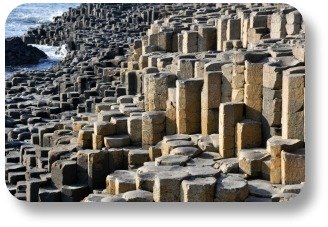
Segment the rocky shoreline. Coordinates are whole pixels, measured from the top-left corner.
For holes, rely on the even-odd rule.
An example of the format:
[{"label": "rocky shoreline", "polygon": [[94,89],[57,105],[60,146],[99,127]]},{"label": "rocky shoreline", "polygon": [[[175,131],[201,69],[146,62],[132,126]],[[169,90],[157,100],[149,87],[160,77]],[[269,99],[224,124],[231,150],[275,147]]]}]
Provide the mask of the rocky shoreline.
[{"label": "rocky shoreline", "polygon": [[42,51],[37,48],[27,44],[23,42],[21,38],[17,37],[13,37],[11,38],[6,38],[5,43],[5,66],[19,66],[32,64],[36,64],[42,59],[48,58],[47,57],[47,55]]},{"label": "rocky shoreline", "polygon": [[304,98],[305,94],[305,31],[301,14],[293,7],[281,4],[105,4],[89,3],[70,9],[51,23],[29,30],[21,39],[27,44],[39,44],[56,46],[67,45],[68,53],[63,61],[51,70],[20,73],[6,81],[6,160],[5,177],[9,192],[18,199],[33,202],[180,202],[245,201],[249,202],[288,201],[299,193],[305,180]]}]

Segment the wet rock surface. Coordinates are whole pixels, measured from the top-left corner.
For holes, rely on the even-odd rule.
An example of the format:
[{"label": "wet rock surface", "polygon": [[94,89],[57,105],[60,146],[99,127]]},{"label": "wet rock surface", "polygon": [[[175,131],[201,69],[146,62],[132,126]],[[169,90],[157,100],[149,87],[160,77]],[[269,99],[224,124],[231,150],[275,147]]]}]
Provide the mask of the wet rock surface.
[{"label": "wet rock surface", "polygon": [[68,54],[58,66],[46,71],[33,71],[16,74],[5,82],[6,92],[5,117],[6,135],[6,154],[5,178],[9,191],[18,199],[34,202],[197,202],[212,202],[243,201],[252,202],[287,201],[293,198],[300,192],[305,180],[304,105],[305,75],[305,59],[304,54],[305,32],[302,18],[295,8],[282,4],[107,4],[89,3],[70,9],[51,23],[28,30],[22,39],[26,44],[67,45]]},{"label": "wet rock surface", "polygon": [[13,37],[11,38],[6,38],[5,43],[5,66],[18,66],[32,64],[36,64],[42,59],[47,58],[47,56],[43,51],[38,49],[39,48],[34,47],[23,42],[21,38],[17,37]]}]

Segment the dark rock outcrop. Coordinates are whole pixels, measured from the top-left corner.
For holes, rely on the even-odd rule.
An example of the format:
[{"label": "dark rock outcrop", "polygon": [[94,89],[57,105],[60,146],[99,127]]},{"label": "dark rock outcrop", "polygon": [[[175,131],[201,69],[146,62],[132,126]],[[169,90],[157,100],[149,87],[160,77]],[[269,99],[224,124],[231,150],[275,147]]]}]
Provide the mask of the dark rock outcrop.
[{"label": "dark rock outcrop", "polygon": [[5,65],[8,66],[17,66],[21,65],[34,64],[38,63],[40,59],[45,58],[47,58],[47,55],[42,51],[37,48],[30,45],[25,44],[20,37],[13,37],[11,38],[7,38],[5,41]]}]

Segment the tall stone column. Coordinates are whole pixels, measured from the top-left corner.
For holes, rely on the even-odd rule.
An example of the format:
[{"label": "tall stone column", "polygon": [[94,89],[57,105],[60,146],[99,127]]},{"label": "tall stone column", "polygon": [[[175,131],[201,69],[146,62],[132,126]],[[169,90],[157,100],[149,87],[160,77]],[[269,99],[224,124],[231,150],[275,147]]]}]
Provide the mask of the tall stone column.
[{"label": "tall stone column", "polygon": [[150,146],[155,145],[160,141],[161,141],[163,137],[165,134],[165,111],[153,111],[149,112],[144,112],[142,115],[142,146],[146,148]]},{"label": "tall stone column", "polygon": [[153,74],[148,74],[147,81],[147,93],[145,93],[146,98],[147,102],[147,110],[150,111],[156,111],[165,110],[166,108],[166,102],[168,98],[168,88],[175,87],[176,76],[174,74],[166,73],[151,73]]},{"label": "tall stone column", "polygon": [[247,60],[245,63],[245,78],[244,97],[244,101],[246,106],[246,110],[245,114],[247,119],[251,119],[257,121],[261,121],[262,109],[262,101],[263,79],[263,64],[259,63],[251,63]]},{"label": "tall stone column", "polygon": [[198,32],[194,31],[183,31],[183,35],[182,48],[183,53],[190,53],[197,52],[198,50]]},{"label": "tall stone column", "polygon": [[243,120],[244,114],[244,103],[240,103],[226,102],[227,103],[222,103],[220,104],[219,113],[219,151],[220,155],[224,158],[230,158],[235,157],[235,135],[236,131],[235,128],[237,123]]},{"label": "tall stone column", "polygon": [[267,63],[263,65],[263,89],[262,112],[262,137],[264,142],[271,137],[275,135],[280,135],[281,121],[281,109],[282,101],[281,97],[282,81],[282,74],[283,68],[273,64]]},{"label": "tall stone column", "polygon": [[227,25],[228,19],[224,18],[221,18],[217,20],[217,49],[218,51],[222,51],[223,49],[223,42],[227,40]]},{"label": "tall stone column", "polygon": [[177,80],[176,84],[177,90],[177,96],[176,94],[177,100],[176,114],[177,120],[177,134],[193,134],[201,132],[201,92],[203,84],[203,79],[189,79],[187,80]]},{"label": "tall stone column", "polygon": [[203,88],[201,94],[201,122],[202,134],[207,135],[219,132],[218,131],[218,122],[219,108],[221,100],[221,82],[222,72],[216,71],[218,72],[205,72],[204,77],[204,81]]},{"label": "tall stone column", "polygon": [[304,142],[304,106],[305,78],[305,74],[302,73],[298,74],[283,74],[282,101],[282,137],[285,139],[298,139]]},{"label": "tall stone column", "polygon": [[198,50],[199,52],[211,50],[216,50],[216,43],[217,41],[216,32],[217,34],[216,29],[215,27],[205,26],[199,26],[198,31]]},{"label": "tall stone column", "polygon": [[285,38],[287,33],[286,32],[286,15],[282,13],[274,13],[271,17],[271,18],[270,37],[274,39],[277,38]]},{"label": "tall stone column", "polygon": [[227,40],[239,40],[241,37],[241,20],[239,19],[229,19],[227,22],[227,32],[226,36]]}]

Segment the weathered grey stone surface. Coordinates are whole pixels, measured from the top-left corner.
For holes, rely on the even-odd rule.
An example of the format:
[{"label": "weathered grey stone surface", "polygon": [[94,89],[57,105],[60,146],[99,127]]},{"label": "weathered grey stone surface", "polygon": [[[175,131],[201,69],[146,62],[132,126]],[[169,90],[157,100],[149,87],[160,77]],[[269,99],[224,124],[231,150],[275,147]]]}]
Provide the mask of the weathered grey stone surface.
[{"label": "weathered grey stone surface", "polygon": [[154,201],[157,202],[179,202],[180,200],[180,186],[182,181],[190,175],[186,172],[180,171],[164,171],[166,172],[161,172],[156,175],[154,184],[153,193]]},{"label": "weathered grey stone surface", "polygon": [[216,178],[219,177],[220,173],[218,170],[210,166],[187,166],[185,171],[186,171],[193,177],[210,177],[212,176]]},{"label": "weathered grey stone surface", "polygon": [[252,181],[248,181],[250,194],[251,195],[258,197],[269,198],[271,198],[273,195],[274,194],[279,192],[279,190],[270,184],[270,182],[262,180],[250,180]]},{"label": "weathered grey stone surface", "polygon": [[228,159],[223,159],[216,161],[216,162],[213,167],[217,169],[223,173],[238,173],[239,171],[239,163],[237,158],[230,158]]},{"label": "weathered grey stone surface", "polygon": [[60,188],[64,186],[64,185],[68,185],[76,183],[77,179],[77,165],[75,161],[62,160],[58,160],[52,164],[51,171],[51,179],[54,185],[58,188]]},{"label": "weathered grey stone surface", "polygon": [[247,174],[251,177],[258,177],[261,175],[262,167],[262,163],[265,158],[269,156],[265,149],[244,149],[239,152],[238,158],[239,160],[239,168],[242,172]]},{"label": "weathered grey stone surface", "polygon": [[237,176],[221,176],[217,181],[215,191],[215,197],[214,201],[219,202],[234,202],[232,201],[239,202],[244,201],[247,197],[249,193],[249,190],[247,181]]},{"label": "weathered grey stone surface", "polygon": [[[96,202],[141,201],[147,202],[186,201],[288,201],[300,192],[305,180],[305,44],[305,34],[303,18],[296,8],[286,4],[227,4],[203,3],[199,4],[157,3],[84,3],[66,11],[51,22],[28,30],[21,38],[23,43],[67,47],[67,55],[57,66],[43,71],[22,71],[5,80],[5,179],[9,190],[16,198],[28,201],[73,201]],[[6,59],[9,57],[6,46]]]},{"label": "weathered grey stone surface", "polygon": [[116,195],[112,196],[107,196],[101,199],[101,202],[126,202],[126,200],[120,196]]},{"label": "weathered grey stone surface", "polygon": [[104,143],[105,147],[112,148],[116,148],[125,147],[130,145],[130,139],[128,135],[114,135],[112,136],[104,137]]},{"label": "weathered grey stone surface", "polygon": [[39,201],[42,202],[60,202],[61,200],[61,191],[59,189],[55,188],[39,188],[39,192],[38,193],[39,197]]},{"label": "weathered grey stone surface", "polygon": [[145,190],[151,192],[153,191],[154,181],[157,173],[155,172],[147,172],[145,173],[137,173],[136,178],[136,188],[139,189]]},{"label": "weathered grey stone surface", "polygon": [[184,202],[213,202],[215,184],[216,180],[214,177],[208,177],[206,178],[196,178],[188,180],[183,180],[181,184],[181,201]]},{"label": "weathered grey stone surface", "polygon": [[178,155],[167,155],[169,156],[164,156],[156,158],[155,161],[155,165],[159,166],[162,165],[167,165],[171,166],[176,165],[185,166],[187,161],[189,160],[189,158],[188,156]]},{"label": "weathered grey stone surface", "polygon": [[191,147],[177,147],[170,151],[170,154],[173,155],[179,155],[191,157],[195,157],[202,153],[202,152],[199,148]]},{"label": "weathered grey stone surface", "polygon": [[81,201],[89,194],[88,185],[66,185],[61,188],[61,198],[63,202],[79,202]]},{"label": "weathered grey stone surface", "polygon": [[123,194],[122,197],[124,199],[128,202],[153,202],[153,194],[150,192],[142,190],[133,190],[135,191],[130,191]]},{"label": "weathered grey stone surface", "polygon": [[111,174],[106,177],[106,189],[109,194],[111,194],[115,195],[136,189],[135,176],[135,172],[124,170],[118,170]]}]

